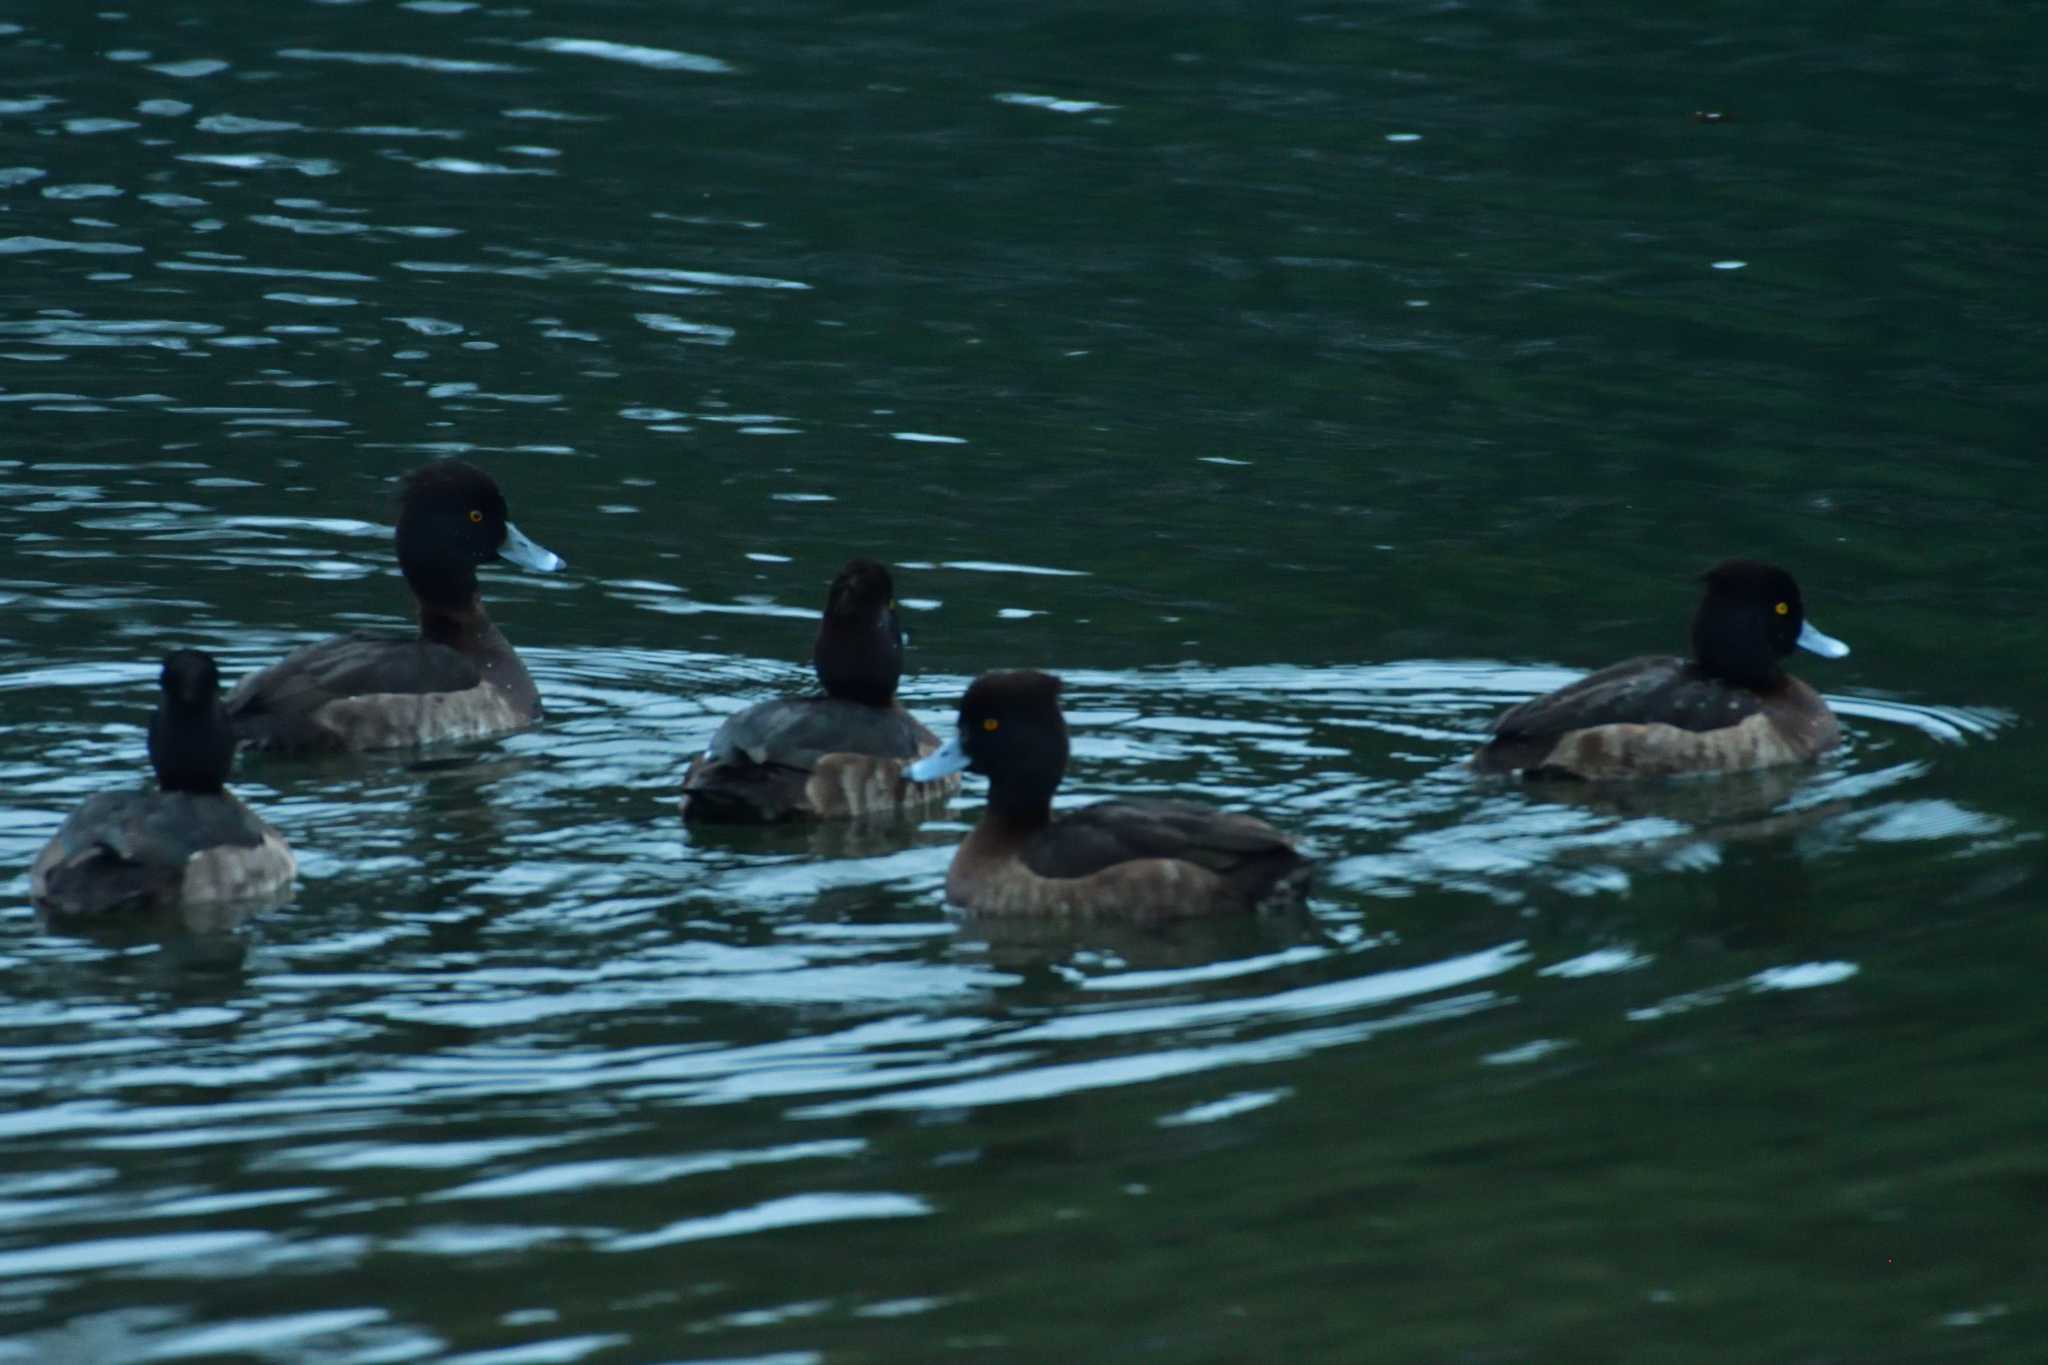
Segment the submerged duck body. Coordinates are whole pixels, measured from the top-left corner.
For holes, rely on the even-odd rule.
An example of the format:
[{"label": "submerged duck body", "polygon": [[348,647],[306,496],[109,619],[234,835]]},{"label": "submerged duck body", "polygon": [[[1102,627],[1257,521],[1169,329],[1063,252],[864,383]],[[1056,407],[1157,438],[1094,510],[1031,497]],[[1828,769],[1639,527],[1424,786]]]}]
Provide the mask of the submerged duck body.
[{"label": "submerged duck body", "polygon": [[1472,759],[1480,770],[1602,780],[1660,777],[1753,769],[1811,760],[1840,743],[1840,725],[1819,693],[1783,670],[1780,661],[1800,647],[1830,659],[1846,656],[1849,648],[1808,623],[1798,585],[1785,570],[1753,560],[1726,560],[1701,576],[1705,591],[1692,625],[1693,657],[1645,656],[1617,664],[1504,712],[1493,725],[1493,737]]},{"label": "submerged duck body", "polygon": [[240,681],[225,703],[238,738],[253,748],[298,753],[337,752],[406,747],[445,740],[478,738],[526,727],[542,717],[541,696],[520,658],[483,609],[476,567],[500,559],[544,573],[562,567],[562,559],[529,540],[508,520],[505,497],[487,473],[460,460],[439,460],[414,471],[405,482],[395,536],[397,557],[418,606],[419,631],[415,636],[344,635],[301,647],[285,659]]},{"label": "submerged duck body", "polygon": [[728,718],[689,767],[683,786],[682,815],[693,822],[767,823],[915,811],[943,803],[958,787],[957,775],[919,783],[905,778],[909,763],[940,748],[940,740],[895,699],[902,669],[902,637],[889,570],[871,559],[853,559],[844,566],[831,585],[813,649],[813,661],[824,695],[766,701]]},{"label": "submerged duck body", "polygon": [[1151,799],[1101,802],[1054,816],[1050,803],[1064,772],[1069,749],[1056,676],[1028,670],[985,674],[971,686],[961,704],[958,734],[939,753],[912,766],[915,779],[969,769],[989,777],[989,806],[955,854],[947,875],[947,898],[966,909],[993,915],[1128,919],[1146,922],[1275,908],[1300,903],[1314,868],[1286,835],[1263,820],[1187,801]]},{"label": "submerged duck body", "polygon": [[31,898],[53,917],[80,920],[121,912],[218,903],[275,900],[289,888],[296,869],[295,859],[282,836],[224,787],[236,742],[218,695],[218,672],[210,655],[183,649],[167,657],[161,675],[162,696],[149,728],[149,750],[159,790],[95,794],[65,821],[31,866]]}]

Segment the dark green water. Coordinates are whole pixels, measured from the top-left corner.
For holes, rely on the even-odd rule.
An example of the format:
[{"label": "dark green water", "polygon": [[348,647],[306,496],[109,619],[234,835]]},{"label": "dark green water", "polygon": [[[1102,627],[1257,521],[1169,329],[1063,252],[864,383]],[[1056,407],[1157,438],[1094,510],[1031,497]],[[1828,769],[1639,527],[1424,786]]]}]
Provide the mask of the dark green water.
[{"label": "dark green water", "polygon": [[[908,1360],[2005,1362],[2048,1358],[2041,785],[2043,319],[2043,10],[2008,4],[1831,7],[1055,6],[177,4],[108,9],[25,0],[0,15],[0,863],[15,869],[0,934],[0,1361],[898,1362]],[[683,761],[728,710],[797,685],[823,583],[850,552],[894,561],[915,638],[909,699],[937,724],[975,671],[1028,664],[1065,673],[1077,749],[1067,799],[1163,790],[1261,810],[1328,860],[1306,923],[999,933],[944,909],[940,883],[979,791],[913,831],[697,834],[673,818]],[[300,850],[298,895],[230,937],[56,938],[26,906],[28,860],[84,795],[136,781],[157,658],[196,643],[240,673],[307,639],[404,614],[388,544],[389,478],[444,452],[487,464],[565,575],[492,574],[485,590],[550,702],[545,728],[472,749],[334,763],[246,762],[237,786]],[[1681,645],[1695,571],[1734,552],[1785,562],[1851,658],[1799,666],[1844,717],[1847,745],[1815,769],[1566,801],[1469,778],[1460,763],[1491,713],[1595,664]]]}]

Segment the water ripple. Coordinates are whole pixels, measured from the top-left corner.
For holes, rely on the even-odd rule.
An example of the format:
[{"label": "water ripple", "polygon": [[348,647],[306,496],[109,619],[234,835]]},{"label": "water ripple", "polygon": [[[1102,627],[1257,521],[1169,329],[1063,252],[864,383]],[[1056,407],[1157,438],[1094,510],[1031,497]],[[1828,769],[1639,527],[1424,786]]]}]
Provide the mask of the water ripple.
[{"label": "water ripple", "polygon": [[31,235],[19,235],[0,239],[0,255],[19,255],[45,253],[72,253],[94,255],[123,255],[141,253],[144,247],[120,243],[92,241],[88,242],[64,240]]},{"label": "water ripple", "polygon": [[735,70],[731,65],[719,59],[687,52],[584,38],[552,37],[529,41],[525,46],[536,50],[559,54],[587,56],[659,70],[677,70],[703,74],[725,74]]},{"label": "water ripple", "polygon": [[448,74],[508,74],[522,72],[528,68],[512,64],[466,59],[451,59],[404,53],[340,51],[287,47],[276,52],[278,57],[293,61],[343,63],[356,65],[397,67]]}]

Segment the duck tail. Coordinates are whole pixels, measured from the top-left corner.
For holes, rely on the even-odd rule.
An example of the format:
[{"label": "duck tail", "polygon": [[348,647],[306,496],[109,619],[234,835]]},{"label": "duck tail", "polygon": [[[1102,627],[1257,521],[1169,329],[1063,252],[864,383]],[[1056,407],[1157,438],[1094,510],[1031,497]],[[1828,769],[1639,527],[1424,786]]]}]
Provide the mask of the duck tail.
[{"label": "duck tail", "polygon": [[753,762],[743,757],[708,759],[700,754],[684,780],[680,811],[685,822],[763,824],[800,818],[808,813],[804,795],[808,776],[803,770],[778,764]]}]

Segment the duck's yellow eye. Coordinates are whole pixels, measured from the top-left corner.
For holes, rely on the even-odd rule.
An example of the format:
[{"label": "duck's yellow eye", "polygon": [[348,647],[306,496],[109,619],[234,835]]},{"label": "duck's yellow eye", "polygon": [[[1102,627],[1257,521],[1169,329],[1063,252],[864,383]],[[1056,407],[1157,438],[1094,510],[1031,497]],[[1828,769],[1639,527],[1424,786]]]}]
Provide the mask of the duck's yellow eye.
[{"label": "duck's yellow eye", "polygon": [[483,519],[483,515],[481,511],[477,509],[472,509],[468,514],[468,519],[474,524],[480,524]]},{"label": "duck's yellow eye", "polygon": [[982,719],[981,728],[986,732],[993,733],[999,729],[1000,724],[999,720],[993,717]]},{"label": "duck's yellow eye", "polygon": [[1775,613],[1780,616],[1784,616],[1788,615],[1790,610],[1789,603],[1783,601],[1779,601],[1774,608]]}]

